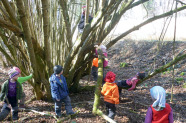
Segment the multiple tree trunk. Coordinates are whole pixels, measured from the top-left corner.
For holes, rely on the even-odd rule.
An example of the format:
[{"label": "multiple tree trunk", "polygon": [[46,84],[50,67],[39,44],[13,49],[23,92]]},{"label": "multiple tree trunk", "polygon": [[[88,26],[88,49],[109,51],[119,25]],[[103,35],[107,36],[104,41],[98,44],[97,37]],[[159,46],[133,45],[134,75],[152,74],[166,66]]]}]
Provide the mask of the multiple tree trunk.
[{"label": "multiple tree trunk", "polygon": [[[91,1],[87,0],[87,3],[84,3],[80,0],[17,0],[13,1],[5,0],[0,0],[0,36],[1,38],[0,51],[6,59],[6,63],[10,62],[11,65],[20,67],[23,75],[27,75],[33,71],[34,78],[33,81],[28,81],[33,88],[36,95],[37,99],[43,99],[46,97],[50,99],[50,86],[48,79],[52,72],[53,66],[57,64],[64,66],[64,76],[66,77],[69,88],[74,91],[78,91],[79,79],[83,76],[89,74],[92,58],[93,60],[94,44],[98,42],[100,43],[104,41],[104,40],[120,20],[122,15],[129,10],[148,1],[149,0],[140,0],[136,2],[133,0],[95,0]],[[141,27],[158,19],[166,17],[182,10],[186,9],[185,5],[175,10],[171,10],[168,12],[153,17],[148,19],[147,20],[123,33],[108,43],[106,48],[109,48],[122,38]],[[75,30],[79,21],[81,13],[81,6],[87,4],[87,17],[89,12],[94,14],[92,23],[85,23],[85,27],[83,33],[79,35],[73,41],[73,37],[75,34]]]}]

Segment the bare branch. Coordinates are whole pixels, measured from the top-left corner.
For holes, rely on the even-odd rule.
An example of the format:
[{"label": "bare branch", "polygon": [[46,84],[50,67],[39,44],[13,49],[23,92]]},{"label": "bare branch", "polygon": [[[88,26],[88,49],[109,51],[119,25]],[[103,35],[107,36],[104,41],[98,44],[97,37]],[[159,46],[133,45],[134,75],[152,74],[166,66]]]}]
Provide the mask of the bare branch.
[{"label": "bare branch", "polygon": [[172,10],[166,13],[156,16],[153,17],[148,19],[149,20],[147,20],[136,26],[135,26],[127,31],[123,33],[119,36],[114,39],[107,44],[107,48],[109,48],[113,45],[119,40],[132,32],[139,29],[141,27],[156,20],[169,16],[175,13],[176,12],[178,12],[182,10],[186,9],[186,5],[184,6],[183,6],[179,8],[176,10]]}]

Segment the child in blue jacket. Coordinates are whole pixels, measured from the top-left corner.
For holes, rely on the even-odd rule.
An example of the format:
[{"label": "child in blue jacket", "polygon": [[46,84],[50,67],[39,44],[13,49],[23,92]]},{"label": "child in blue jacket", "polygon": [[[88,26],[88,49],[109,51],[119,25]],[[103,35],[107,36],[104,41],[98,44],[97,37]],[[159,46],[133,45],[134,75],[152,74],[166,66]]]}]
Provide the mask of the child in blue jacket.
[{"label": "child in blue jacket", "polygon": [[51,87],[51,91],[52,97],[55,103],[55,112],[57,117],[61,117],[61,110],[62,102],[66,103],[65,104],[65,107],[67,115],[71,115],[74,114],[73,109],[72,111],[71,100],[69,96],[69,93],[65,77],[62,75],[63,71],[63,70],[62,66],[58,65],[57,65],[55,66],[54,67],[54,72],[49,79]]}]

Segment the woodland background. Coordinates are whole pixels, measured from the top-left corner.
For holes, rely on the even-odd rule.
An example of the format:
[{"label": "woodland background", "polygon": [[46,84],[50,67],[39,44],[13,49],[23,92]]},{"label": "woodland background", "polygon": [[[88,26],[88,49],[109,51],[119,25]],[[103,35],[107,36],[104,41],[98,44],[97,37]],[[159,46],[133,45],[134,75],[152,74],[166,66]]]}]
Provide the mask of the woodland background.
[{"label": "woodland background", "polygon": [[[149,89],[155,85],[162,85],[167,91],[167,97],[170,101],[175,112],[175,122],[184,122],[185,118],[185,103],[186,99],[185,92],[185,61],[186,55],[185,51],[186,47],[185,43],[186,15],[186,1],[172,0],[87,0],[2,0],[0,2],[0,35],[1,83],[7,78],[7,70],[12,66],[18,66],[22,71],[22,77],[33,73],[33,79],[23,85],[27,93],[27,99],[31,99],[28,103],[29,108],[39,107],[38,110],[42,112],[54,113],[53,101],[51,102],[50,86],[48,79],[52,73],[53,66],[57,64],[64,66],[64,76],[66,77],[69,89],[72,94],[71,97],[75,107],[80,110],[80,114],[74,119],[69,119],[65,122],[90,122],[94,120],[96,122],[104,122],[105,120],[98,116],[92,115],[92,109],[94,97],[94,93],[100,97],[100,93],[95,93],[96,82],[91,81],[90,73],[94,50],[95,43],[101,43],[107,46],[108,50],[109,66],[106,70],[110,70],[116,73],[118,79],[126,79],[134,76],[136,72],[145,71],[149,76],[137,88],[134,92],[128,92],[125,90],[122,98],[121,103],[118,107],[118,114],[115,121],[122,122],[143,122],[147,107],[152,103],[150,99]],[[52,122],[56,120],[47,116],[42,118],[38,114],[27,112],[21,112],[22,119],[19,122],[30,122],[34,121],[43,122]],[[82,12],[81,7],[87,5],[86,12],[85,27],[83,33],[78,35],[77,26]],[[87,21],[88,14],[93,15],[93,21],[89,24]],[[96,112],[99,107],[104,113],[104,105],[100,104],[102,106],[96,105]],[[137,118],[133,117],[138,114]],[[94,114],[98,113],[93,111]]]}]

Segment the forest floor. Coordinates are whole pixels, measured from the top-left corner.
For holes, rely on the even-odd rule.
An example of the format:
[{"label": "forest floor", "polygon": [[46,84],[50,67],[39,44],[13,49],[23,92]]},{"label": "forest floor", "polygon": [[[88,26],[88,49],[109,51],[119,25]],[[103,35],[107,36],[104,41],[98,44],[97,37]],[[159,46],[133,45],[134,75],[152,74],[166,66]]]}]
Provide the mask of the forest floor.
[{"label": "forest floor", "polygon": [[[114,119],[119,123],[143,123],[145,119],[146,112],[149,106],[153,103],[150,96],[149,89],[155,85],[159,85],[165,88],[167,93],[166,97],[167,101],[171,106],[173,110],[174,119],[174,123],[182,123],[186,122],[186,88],[184,88],[186,81],[186,59],[181,61],[175,65],[175,79],[173,91],[173,103],[170,103],[171,93],[172,71],[172,67],[165,72],[159,74],[147,80],[140,85],[133,91],[122,90],[122,94],[120,104],[116,105],[117,109],[117,114]],[[143,71],[149,73],[155,70],[153,68],[158,68],[172,60],[172,42],[164,42],[164,44],[157,53],[157,42],[139,41],[120,41],[108,50],[109,66],[105,71],[113,71],[116,75],[116,79],[119,80],[127,79],[134,76],[138,72]],[[92,110],[94,98],[94,91],[87,91],[85,92],[70,94],[72,105],[74,109],[79,112],[76,117],[68,119],[65,114],[64,104],[62,108],[63,117],[62,119],[66,118],[65,123],[104,123],[106,122],[102,117],[93,115]],[[29,111],[20,111],[19,114],[20,119],[16,122],[23,123],[52,123],[56,122],[55,118],[48,116],[44,116],[40,114]],[[54,102],[46,102],[41,100],[39,101],[33,101],[27,104],[27,108],[36,110],[36,111],[48,113],[54,115]],[[23,83],[23,89],[26,94],[26,100],[29,100],[33,96],[32,87],[27,83]],[[186,49],[186,42],[181,42],[177,41],[175,46],[176,48],[176,56],[178,53],[182,54],[186,52],[185,50],[183,53],[181,51]],[[0,84],[2,84],[8,77],[6,73],[9,68],[2,68],[2,64],[0,67]],[[84,77],[80,82],[82,86],[93,85],[96,83],[93,81],[88,81],[88,77]],[[99,107],[105,114],[105,109],[102,98],[101,106]],[[9,122],[9,115],[4,122]],[[2,108],[3,102],[0,102],[0,108]],[[125,62],[127,65],[124,66]]]}]

